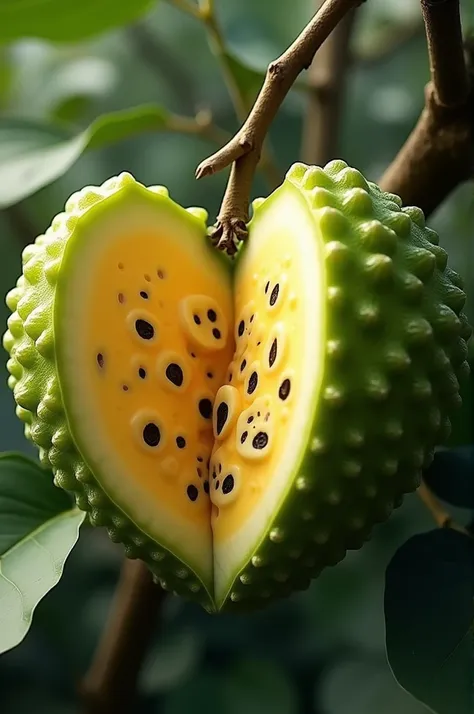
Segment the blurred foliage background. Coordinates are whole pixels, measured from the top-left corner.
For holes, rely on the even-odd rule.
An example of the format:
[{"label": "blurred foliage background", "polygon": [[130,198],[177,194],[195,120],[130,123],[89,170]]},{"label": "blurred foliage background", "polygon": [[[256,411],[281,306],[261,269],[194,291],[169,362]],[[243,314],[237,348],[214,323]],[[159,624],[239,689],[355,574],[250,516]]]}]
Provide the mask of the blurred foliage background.
[{"label": "blurred foliage background", "polygon": [[[308,590],[253,616],[213,617],[177,599],[167,599],[162,632],[148,657],[141,677],[142,711],[159,713],[254,714],[422,714],[428,710],[395,684],[384,654],[383,573],[394,552],[410,535],[432,527],[431,519],[415,496],[410,496],[386,524],[378,527],[370,543],[321,576]],[[153,102],[181,115],[193,116],[197,109],[210,109],[216,124],[231,132],[238,126],[221,73],[199,23],[163,1],[152,6],[138,22],[92,36],[85,41],[60,43],[27,37],[0,45],[0,116],[65,123],[79,130],[103,113]],[[103,533],[86,529],[67,563],[63,579],[38,607],[32,629],[22,644],[0,658],[0,711],[4,714],[68,714],[79,711],[76,690],[91,658],[105,620],[122,559],[121,551]],[[428,78],[428,61],[418,0],[370,0],[360,9],[355,28],[337,155],[376,181],[412,129],[423,104],[423,88]],[[143,183],[166,184],[173,198],[184,205],[204,205],[215,218],[227,177],[221,174],[196,183],[193,169],[215,146],[201,137],[155,131],[136,135],[113,145],[83,154],[61,178],[12,207],[0,211],[0,294],[4,295],[19,277],[21,248],[46,228],[72,192],[126,170]],[[293,40],[314,11],[314,0],[260,0],[216,1],[218,15],[235,62],[244,62],[243,82],[258,82],[265,66]],[[474,288],[474,194],[472,185],[464,185],[430,218],[450,256],[451,263]],[[306,93],[292,91],[270,131],[281,173],[299,158]],[[24,439],[6,383],[7,373],[1,364],[0,399],[0,449],[33,453]],[[463,1],[464,29],[474,28],[474,3]],[[260,176],[254,185],[254,197],[267,190]],[[473,289],[467,311],[474,320]],[[0,322],[4,324],[8,312],[1,303]]]}]

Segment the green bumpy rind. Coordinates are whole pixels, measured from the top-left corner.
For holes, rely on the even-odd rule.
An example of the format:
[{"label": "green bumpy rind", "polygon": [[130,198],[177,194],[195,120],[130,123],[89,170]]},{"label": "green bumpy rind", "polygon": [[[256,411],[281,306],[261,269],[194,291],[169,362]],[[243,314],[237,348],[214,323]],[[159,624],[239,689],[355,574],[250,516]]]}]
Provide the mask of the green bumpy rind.
[{"label": "green bumpy rind", "polygon": [[[296,589],[305,589],[323,568],[341,562],[348,549],[359,549],[369,537],[374,525],[386,520],[405,494],[418,488],[422,468],[432,462],[435,445],[442,443],[450,433],[450,413],[460,405],[459,380],[468,375],[467,343],[472,331],[462,310],[466,299],[461,278],[447,266],[447,252],[440,247],[437,232],[425,226],[424,212],[414,207],[403,207],[399,197],[382,191],[343,161],[335,160],[322,168],[295,164],[285,178],[306,197],[323,244],[326,280],[326,317],[324,374],[307,447],[283,505],[272,521],[261,544],[234,582],[226,608],[246,610],[264,606],[271,600],[288,595]],[[272,201],[284,201],[284,192],[254,204],[254,217]]]},{"label": "green bumpy rind", "polygon": [[[145,188],[128,173],[123,173],[99,186],[89,186],[71,196],[65,205],[65,211],[56,216],[47,231],[24,249],[22,256],[23,272],[16,285],[7,295],[6,302],[12,313],[8,320],[8,329],[3,338],[3,344],[10,356],[7,365],[10,376],[8,382],[17,404],[16,414],[25,423],[25,435],[39,447],[40,460],[44,466],[52,468],[56,485],[73,493],[78,507],[87,512],[92,525],[106,527],[112,541],[124,544],[128,558],[139,558],[146,562],[154,576],[165,589],[195,600],[208,609],[213,606],[204,586],[182,562],[167,550],[159,547],[139,529],[104,493],[75,444],[68,425],[67,410],[63,400],[56,365],[55,335],[53,330],[55,290],[65,247],[83,216],[91,209],[118,192],[145,191],[165,198],[182,211],[168,196],[167,188],[160,186]],[[190,208],[187,212],[190,221],[199,223],[205,234],[207,212],[200,208]]]}]

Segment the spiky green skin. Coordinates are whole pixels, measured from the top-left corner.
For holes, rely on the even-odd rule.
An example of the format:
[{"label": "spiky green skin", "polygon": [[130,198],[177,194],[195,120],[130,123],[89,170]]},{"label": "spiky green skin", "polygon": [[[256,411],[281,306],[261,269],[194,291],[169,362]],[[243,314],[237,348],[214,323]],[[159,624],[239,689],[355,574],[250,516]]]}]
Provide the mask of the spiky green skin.
[{"label": "spiky green skin", "polygon": [[[88,187],[70,197],[63,212],[54,218],[50,228],[22,251],[23,273],[14,289],[7,294],[6,302],[12,313],[8,320],[8,329],[3,338],[4,347],[10,355],[7,365],[10,375],[8,383],[12,390],[17,403],[16,414],[25,423],[25,435],[38,446],[41,461],[44,466],[52,468],[56,485],[73,493],[78,507],[88,513],[91,524],[95,526],[105,526],[111,539],[115,542],[124,544],[126,557],[143,559],[165,589],[195,600],[206,608],[211,605],[209,596],[202,584],[186,566],[170,552],[146,536],[105,494],[75,444],[68,425],[67,408],[63,400],[57,367],[57,350],[54,327],[54,303],[64,250],[81,218],[109,197],[120,192],[135,191],[149,192],[151,201],[153,194],[168,197],[168,192],[163,186],[146,189],[125,173],[106,181],[101,187]],[[205,225],[207,214],[203,209],[188,209],[190,218]]]},{"label": "spiky green skin", "polygon": [[[422,469],[432,461],[434,448],[450,435],[450,415],[461,403],[458,380],[469,372],[466,343],[472,331],[462,310],[466,299],[460,277],[447,267],[447,254],[438,244],[438,233],[426,227],[422,210],[412,207],[402,208],[399,197],[384,192],[342,161],[334,161],[323,168],[295,164],[286,177],[306,198],[324,246],[326,285],[326,314],[324,374],[306,452],[301,455],[296,477],[283,506],[269,525],[265,538],[233,585],[227,608],[247,610],[263,606],[270,601],[307,587],[323,568],[340,562],[348,549],[358,549],[369,537],[374,525],[387,519],[393,508],[400,505],[405,494],[418,488]],[[263,210],[267,201],[284,201],[284,193],[259,204],[256,211]]]}]

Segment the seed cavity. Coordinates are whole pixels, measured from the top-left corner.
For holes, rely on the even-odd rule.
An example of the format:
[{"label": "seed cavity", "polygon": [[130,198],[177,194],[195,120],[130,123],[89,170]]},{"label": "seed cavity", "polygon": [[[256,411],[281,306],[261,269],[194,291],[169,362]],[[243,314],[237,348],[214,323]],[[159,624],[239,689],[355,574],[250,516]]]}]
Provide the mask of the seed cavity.
[{"label": "seed cavity", "polygon": [[210,322],[216,322],[217,318],[217,314],[216,313],[213,309],[209,309],[207,312],[207,316]]},{"label": "seed cavity", "polygon": [[220,339],[221,337],[221,331],[217,328],[213,328],[212,332],[215,339]]},{"label": "seed cavity", "polygon": [[165,275],[164,271],[162,269],[158,269],[157,271],[157,275],[159,279],[164,279]]},{"label": "seed cavity", "polygon": [[223,494],[227,494],[231,492],[233,490],[234,486],[234,478],[232,474],[228,474],[225,478],[222,485],[222,490]]},{"label": "seed cavity", "polygon": [[246,441],[248,435],[248,431],[244,431],[241,436],[241,438],[240,440],[242,444]]},{"label": "seed cavity", "polygon": [[258,384],[258,375],[256,371],[253,371],[249,379],[248,386],[247,390],[248,394],[252,394],[256,389]]},{"label": "seed cavity", "polygon": [[186,444],[186,441],[184,437],[182,436],[178,436],[176,439],[176,443],[178,448],[181,449],[185,448]]},{"label": "seed cavity", "polygon": [[141,379],[145,379],[147,374],[145,369],[142,367],[140,367],[138,371],[139,375],[139,376]]},{"label": "seed cavity", "polygon": [[194,485],[188,485],[187,490],[187,495],[189,499],[193,502],[197,500],[198,496],[198,490],[196,486]]},{"label": "seed cavity", "polygon": [[254,438],[253,437],[252,445],[254,449],[258,449],[259,450],[263,449],[267,446],[268,442],[268,435],[264,432],[258,432]]},{"label": "seed cavity", "polygon": [[279,391],[279,396],[281,400],[286,400],[290,393],[291,387],[291,383],[289,379],[288,378],[284,380],[280,386]]},{"label": "seed cavity", "polygon": [[148,293],[145,291],[140,291],[140,295],[143,299],[147,300],[149,297]]},{"label": "seed cavity", "polygon": [[147,274],[146,275],[145,273],[144,278],[147,282],[151,282],[151,276]]},{"label": "seed cavity", "polygon": [[129,390],[129,387],[128,386],[124,384],[123,386],[122,384],[122,390],[125,391],[125,392]]},{"label": "seed cavity", "polygon": [[240,338],[243,335],[245,327],[245,323],[244,320],[241,320],[238,327],[238,334]]},{"label": "seed cavity", "polygon": [[202,417],[206,419],[212,419],[212,404],[211,400],[207,398],[204,398],[199,401],[199,411]]},{"label": "seed cavity", "polygon": [[209,481],[207,480],[205,481],[204,482],[203,487],[206,494],[209,494]]},{"label": "seed cavity", "polygon": [[270,306],[274,306],[278,298],[279,292],[279,284],[277,283],[274,287],[271,293],[269,302]]},{"label": "seed cavity", "polygon": [[125,297],[123,293],[118,293],[118,301],[121,305],[122,304],[125,302]]},{"label": "seed cavity", "polygon": [[146,424],[143,430],[143,439],[148,446],[155,447],[160,443],[161,436],[160,431],[158,427],[155,423],[151,422]]},{"label": "seed cavity", "polygon": [[123,270],[124,268],[124,264],[121,262],[119,262],[118,265],[118,269]]},{"label": "seed cavity", "polygon": [[224,427],[228,417],[229,409],[227,403],[221,402],[217,409],[217,414],[216,427],[217,435],[220,435]]},{"label": "seed cavity", "polygon": [[269,286],[270,286],[270,282],[269,280],[266,284],[265,289],[265,294],[269,293],[268,292]]},{"label": "seed cavity", "polygon": [[206,375],[209,379],[212,379],[213,377],[213,373],[211,372],[207,372]]},{"label": "seed cavity", "polygon": [[184,377],[183,372],[181,368],[178,364],[174,363],[170,363],[166,369],[166,376],[169,381],[178,387],[182,386]]},{"label": "seed cavity", "polygon": [[135,322],[135,328],[139,337],[145,340],[149,340],[153,338],[155,333],[154,328],[148,321],[141,319],[137,319]]},{"label": "seed cavity", "polygon": [[269,366],[272,367],[276,359],[277,355],[277,338],[275,338],[272,343],[269,355]]},{"label": "seed cavity", "polygon": [[249,418],[248,416],[247,423],[249,424],[253,422],[254,418],[254,416],[250,416]]},{"label": "seed cavity", "polygon": [[199,316],[196,314],[193,315],[193,319],[195,323],[195,324],[199,325],[201,324],[201,320]]},{"label": "seed cavity", "polygon": [[98,353],[96,358],[97,360],[98,366],[101,368],[103,368],[104,364],[104,357],[102,353]]},{"label": "seed cavity", "polygon": [[245,368],[247,363],[245,358],[240,365],[240,369],[241,373]]}]

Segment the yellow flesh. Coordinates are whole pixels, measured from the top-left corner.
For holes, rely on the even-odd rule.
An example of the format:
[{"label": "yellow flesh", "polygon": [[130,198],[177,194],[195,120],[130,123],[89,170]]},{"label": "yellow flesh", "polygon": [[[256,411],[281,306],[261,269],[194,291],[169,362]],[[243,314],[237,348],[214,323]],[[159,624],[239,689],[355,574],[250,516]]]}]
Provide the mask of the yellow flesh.
[{"label": "yellow flesh", "polygon": [[[72,397],[72,418],[79,447],[89,458],[106,492],[143,530],[195,567],[202,578],[211,578],[212,565],[219,599],[246,552],[257,545],[289,486],[296,455],[302,450],[318,364],[319,331],[308,335],[309,314],[319,313],[320,281],[314,267],[318,262],[314,229],[305,211],[295,204],[292,218],[299,212],[299,240],[294,235],[295,222],[281,221],[276,229],[271,213],[241,262],[234,291],[204,251],[204,241],[174,218],[143,217],[139,227],[127,211],[102,228],[96,224],[82,245],[80,266],[91,266],[86,276],[82,268],[71,268],[65,313],[79,338],[71,341],[64,368],[69,384],[80,371],[82,378]],[[214,400],[220,386],[224,385],[215,402],[213,421],[200,416],[199,400]],[[169,363],[180,365],[184,377],[181,388],[172,384],[165,374]],[[159,427],[160,440],[157,446],[146,445],[144,427],[149,423]],[[220,401],[228,405],[228,417],[220,436],[215,433]],[[144,320],[154,327],[154,337],[148,341],[138,334],[136,320]],[[258,450],[253,444],[258,434],[268,436],[268,444]],[[272,369],[268,360],[276,338],[277,350]],[[290,384],[289,395],[283,400],[278,392]],[[255,391],[251,381],[254,371],[259,379]],[[213,510],[204,485],[208,479]],[[211,333],[216,327],[222,335],[218,340]],[[185,447],[179,448],[178,437],[185,439]],[[210,474],[206,466],[212,451]],[[156,429],[147,435],[156,439]]]}]

